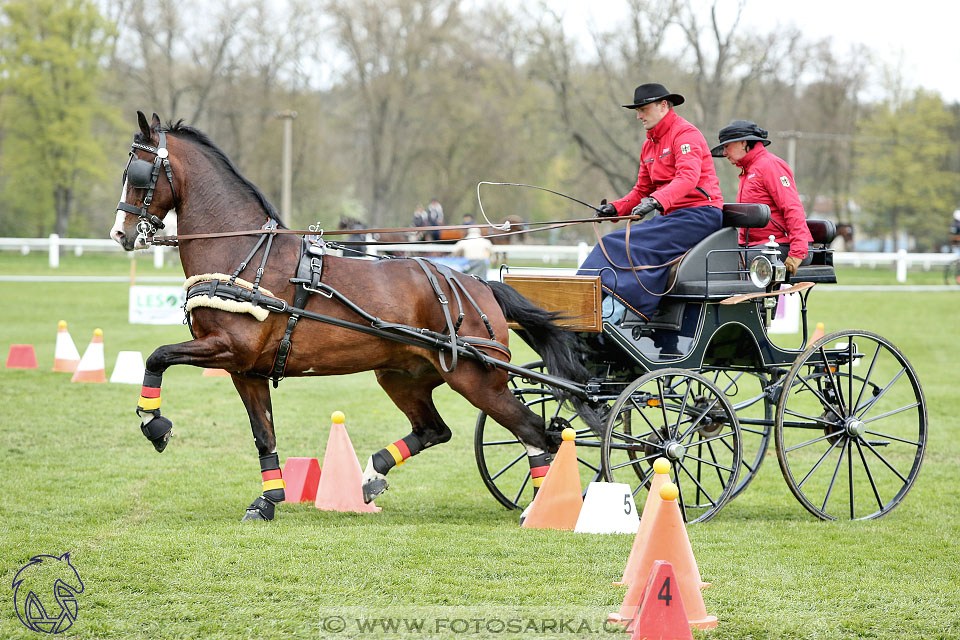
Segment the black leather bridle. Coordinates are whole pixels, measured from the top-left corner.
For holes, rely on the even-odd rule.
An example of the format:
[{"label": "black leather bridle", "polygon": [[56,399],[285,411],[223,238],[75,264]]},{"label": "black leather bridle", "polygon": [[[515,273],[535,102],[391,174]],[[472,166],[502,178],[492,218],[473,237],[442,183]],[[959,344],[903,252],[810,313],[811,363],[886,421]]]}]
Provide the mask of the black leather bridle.
[{"label": "black leather bridle", "polygon": [[[146,189],[147,192],[139,208],[129,204],[122,200],[117,204],[117,209],[138,216],[137,232],[145,237],[150,237],[165,226],[158,216],[147,211],[151,204],[162,167],[170,184],[175,203],[176,197],[171,166],[168,158],[169,154],[166,145],[166,136],[164,132],[158,132],[159,138],[157,147],[135,141],[131,145],[128,162],[123,175],[123,182],[134,188]],[[135,149],[156,155],[153,163],[140,159],[135,153]]]}]

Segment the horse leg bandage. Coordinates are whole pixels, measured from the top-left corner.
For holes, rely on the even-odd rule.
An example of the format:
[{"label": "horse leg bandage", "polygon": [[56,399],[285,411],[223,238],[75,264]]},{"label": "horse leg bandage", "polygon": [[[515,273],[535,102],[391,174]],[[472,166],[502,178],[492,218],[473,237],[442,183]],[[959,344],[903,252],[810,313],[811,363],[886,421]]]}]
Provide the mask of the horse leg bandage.
[{"label": "horse leg bandage", "polygon": [[371,458],[374,468],[379,474],[386,475],[389,470],[395,466],[403,464],[408,458],[418,453],[424,448],[419,438],[413,433],[412,433],[399,440],[376,452]]},{"label": "horse leg bandage", "polygon": [[530,467],[531,482],[535,497],[549,469],[551,458],[550,453],[543,453],[538,455],[528,456],[528,460]]},{"label": "horse leg bandage", "polygon": [[141,395],[138,403],[137,412],[144,420],[145,425],[158,414],[161,403],[161,384],[162,376],[147,370],[144,375],[143,385],[141,391]]},{"label": "horse leg bandage", "polygon": [[172,428],[172,423],[161,415],[159,409],[161,402],[160,392],[161,382],[161,375],[147,370],[144,375],[144,379],[140,398],[138,403],[137,412],[142,421],[140,427],[143,434],[153,445],[158,452],[163,452],[169,440]]},{"label": "horse leg bandage", "polygon": [[285,498],[285,483],[282,477],[282,473],[280,468],[278,454],[276,452],[260,457],[261,472],[263,483],[263,497],[274,503],[284,502]]}]

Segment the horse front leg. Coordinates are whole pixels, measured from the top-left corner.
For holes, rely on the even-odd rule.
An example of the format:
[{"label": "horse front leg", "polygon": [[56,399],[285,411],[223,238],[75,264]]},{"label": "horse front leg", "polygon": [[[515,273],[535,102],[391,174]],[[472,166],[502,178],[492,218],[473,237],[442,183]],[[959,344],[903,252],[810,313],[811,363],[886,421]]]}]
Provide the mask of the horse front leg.
[{"label": "horse front leg", "polygon": [[282,477],[276,445],[269,385],[267,379],[233,375],[233,382],[246,408],[258,452],[263,483],[262,494],[253,501],[246,511],[241,521],[258,520],[271,521],[274,517],[276,504],[285,501],[285,485]]},{"label": "horse front leg", "polygon": [[203,367],[222,367],[236,364],[233,354],[229,348],[229,341],[216,334],[212,334],[203,338],[181,343],[158,347],[147,359],[142,389],[136,412],[142,421],[140,426],[143,434],[153,445],[158,452],[162,452],[168,444],[172,431],[172,422],[160,413],[162,376],[166,369],[177,364],[188,364]]}]

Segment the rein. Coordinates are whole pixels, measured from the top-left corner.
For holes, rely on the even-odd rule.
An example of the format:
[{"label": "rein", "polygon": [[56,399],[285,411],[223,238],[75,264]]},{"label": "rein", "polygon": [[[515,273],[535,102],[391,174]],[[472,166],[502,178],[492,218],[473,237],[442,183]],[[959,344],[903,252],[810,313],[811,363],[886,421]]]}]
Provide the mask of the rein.
[{"label": "rein", "polygon": [[[359,235],[387,233],[418,233],[423,231],[466,230],[473,228],[488,228],[488,225],[476,224],[472,225],[455,225],[411,227],[357,229],[327,231],[315,225],[306,230],[297,230],[276,228],[218,232],[155,237],[147,237],[147,243],[152,245],[175,246],[181,241],[266,234],[307,235],[318,234],[322,236]],[[482,237],[489,238],[506,237],[562,228],[587,223],[596,223],[597,219],[592,217],[561,221],[535,222],[523,223],[528,227],[538,227],[492,234]],[[403,244],[408,245],[453,243],[464,238],[446,240],[432,241],[367,241],[345,240],[339,243],[346,245],[384,245]],[[621,220],[632,220],[641,219],[645,216],[621,216]]]}]

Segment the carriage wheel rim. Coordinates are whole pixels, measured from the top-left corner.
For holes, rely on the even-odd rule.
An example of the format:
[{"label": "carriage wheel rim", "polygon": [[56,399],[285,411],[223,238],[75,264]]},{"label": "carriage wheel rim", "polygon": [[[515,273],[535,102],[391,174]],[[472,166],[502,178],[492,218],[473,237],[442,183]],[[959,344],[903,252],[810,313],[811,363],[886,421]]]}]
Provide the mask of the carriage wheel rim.
[{"label": "carriage wheel rim", "polygon": [[[928,428],[926,402],[916,373],[904,355],[888,340],[874,333],[860,330],[844,330],[824,336],[801,354],[784,378],[776,415],[775,442],[781,470],[791,492],[808,511],[824,520],[864,520],[882,517],[900,504],[915,483],[925,450]],[[788,404],[800,394],[806,394],[808,404],[819,403],[825,411],[817,417],[799,400]],[[787,442],[787,432],[808,429],[810,437],[797,443]],[[825,449],[813,465],[801,456]],[[840,387],[834,398],[819,389]],[[837,356],[835,369],[830,366],[827,351]],[[830,349],[827,345],[846,342],[846,347]],[[791,455],[806,447],[811,449],[799,455]]]}]

